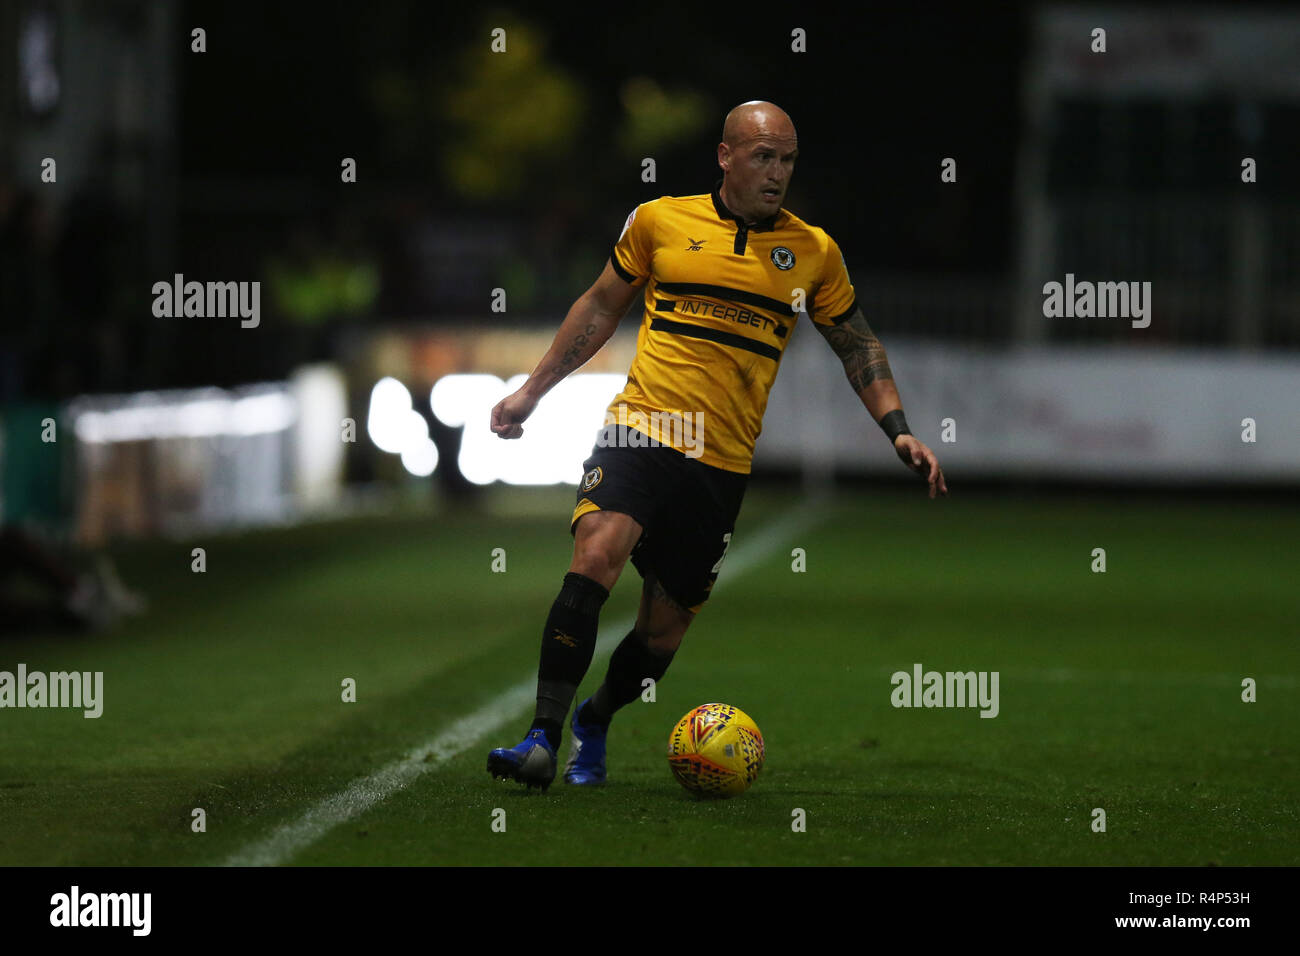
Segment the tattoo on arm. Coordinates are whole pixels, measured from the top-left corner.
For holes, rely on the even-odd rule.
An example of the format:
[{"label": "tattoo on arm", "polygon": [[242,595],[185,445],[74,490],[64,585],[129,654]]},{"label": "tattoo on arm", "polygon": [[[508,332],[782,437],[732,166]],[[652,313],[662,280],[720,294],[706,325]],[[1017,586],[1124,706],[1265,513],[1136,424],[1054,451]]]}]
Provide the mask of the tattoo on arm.
[{"label": "tattoo on arm", "polygon": [[850,318],[835,326],[818,328],[842,362],[851,385],[857,391],[878,380],[892,380],[893,378],[884,347],[871,329],[859,307]]},{"label": "tattoo on arm", "polygon": [[554,367],[553,373],[562,378],[572,371],[579,357],[595,333],[597,328],[595,324],[589,324],[584,331],[575,336],[572,342],[563,354],[559,364]]}]

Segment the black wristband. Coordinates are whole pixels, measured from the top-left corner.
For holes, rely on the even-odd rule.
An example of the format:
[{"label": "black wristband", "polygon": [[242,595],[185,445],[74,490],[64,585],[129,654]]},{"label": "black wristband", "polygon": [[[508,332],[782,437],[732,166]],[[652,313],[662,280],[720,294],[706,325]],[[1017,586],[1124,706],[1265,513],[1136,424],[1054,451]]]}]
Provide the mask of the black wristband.
[{"label": "black wristband", "polygon": [[911,435],[902,409],[896,409],[882,416],[879,423],[892,445],[900,435]]}]

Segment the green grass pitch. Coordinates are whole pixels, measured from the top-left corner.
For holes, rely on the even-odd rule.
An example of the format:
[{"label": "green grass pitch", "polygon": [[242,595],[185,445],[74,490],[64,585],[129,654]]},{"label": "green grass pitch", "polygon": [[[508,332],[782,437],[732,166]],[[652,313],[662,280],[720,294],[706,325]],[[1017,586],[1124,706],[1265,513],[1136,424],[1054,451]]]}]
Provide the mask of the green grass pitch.
[{"label": "green grass pitch", "polygon": [[[636,702],[618,715],[610,735],[610,783],[602,789],[528,792],[485,773],[486,750],[520,740],[531,710],[519,707],[504,724],[339,824],[325,827],[279,862],[310,865],[825,864],[1231,865],[1299,863],[1300,596],[1292,551],[1300,533],[1298,515],[1227,499],[1129,502],[1103,497],[1024,500],[974,495],[930,503],[919,488],[845,492],[813,509],[814,520],[729,576],[694,625],[653,703]],[[535,672],[540,628],[567,565],[569,490],[493,491],[493,509],[411,514],[118,549],[121,573],[153,599],[150,615],[101,636],[40,635],[0,641],[0,669],[104,671],[104,715],[93,721],[71,710],[0,710],[0,865],[201,865],[222,863],[307,815],[317,804],[410,752]],[[767,765],[749,793],[727,802],[696,802],[675,784],[664,757],[668,730],[691,707],[714,699],[736,704],[755,717],[767,740]],[[977,710],[893,708],[890,675],[919,663],[927,670],[1000,672],[1000,714],[983,720]],[[800,500],[798,491],[754,487],[728,559]],[[630,566],[603,612],[610,626],[633,612],[640,583]],[[192,546],[207,548],[207,572],[190,572]],[[580,694],[591,693],[605,671],[600,655]],[[492,549],[506,548],[507,572],[491,572]],[[1095,547],[1106,548],[1107,572],[1090,571]],[[341,681],[356,679],[357,702],[341,701]],[[1242,702],[1244,677],[1257,680],[1257,702]],[[807,571],[791,571],[793,547],[806,550]],[[192,809],[206,811],[206,833],[191,831]],[[1106,832],[1093,832],[1093,808],[1105,809]],[[804,810],[806,831],[792,829],[796,809]]]}]

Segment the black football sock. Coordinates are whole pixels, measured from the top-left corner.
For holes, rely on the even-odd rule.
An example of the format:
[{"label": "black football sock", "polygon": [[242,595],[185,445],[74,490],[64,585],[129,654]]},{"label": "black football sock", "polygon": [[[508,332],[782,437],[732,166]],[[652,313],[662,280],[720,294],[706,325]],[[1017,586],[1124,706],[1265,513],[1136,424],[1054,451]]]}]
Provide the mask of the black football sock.
[{"label": "black football sock", "polygon": [[610,593],[601,584],[581,574],[569,572],[547,618],[542,641],[537,688],[537,706],[532,728],[542,729],[553,747],[559,747],[564,720],[567,716],[578,687],[590,666],[596,642],[599,612]]},{"label": "black football sock", "polygon": [[529,733],[535,730],[542,730],[553,748],[558,748],[562,737],[562,722],[557,720],[535,717],[529,729]]},{"label": "black football sock", "polygon": [[586,713],[579,713],[580,722],[607,725],[617,710],[640,697],[644,690],[643,681],[648,677],[658,683],[666,672],[674,656],[674,651],[666,654],[654,653],[633,628],[625,637],[612,654],[604,682],[592,698]]}]

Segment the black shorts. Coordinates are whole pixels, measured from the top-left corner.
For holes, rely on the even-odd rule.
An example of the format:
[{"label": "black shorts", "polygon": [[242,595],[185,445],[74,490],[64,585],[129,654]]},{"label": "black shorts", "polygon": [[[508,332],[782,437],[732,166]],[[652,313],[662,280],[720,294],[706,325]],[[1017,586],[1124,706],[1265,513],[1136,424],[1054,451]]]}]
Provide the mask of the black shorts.
[{"label": "black shorts", "polygon": [[652,575],[675,601],[696,612],[707,599],[729,546],[749,475],[717,469],[668,446],[629,447],[627,426],[609,425],[601,434],[591,456],[583,463],[584,474],[577,491],[577,503],[571,519],[571,534],[581,516],[595,510],[625,513],[642,525],[643,533],[631,553],[632,562],[643,578]]}]

